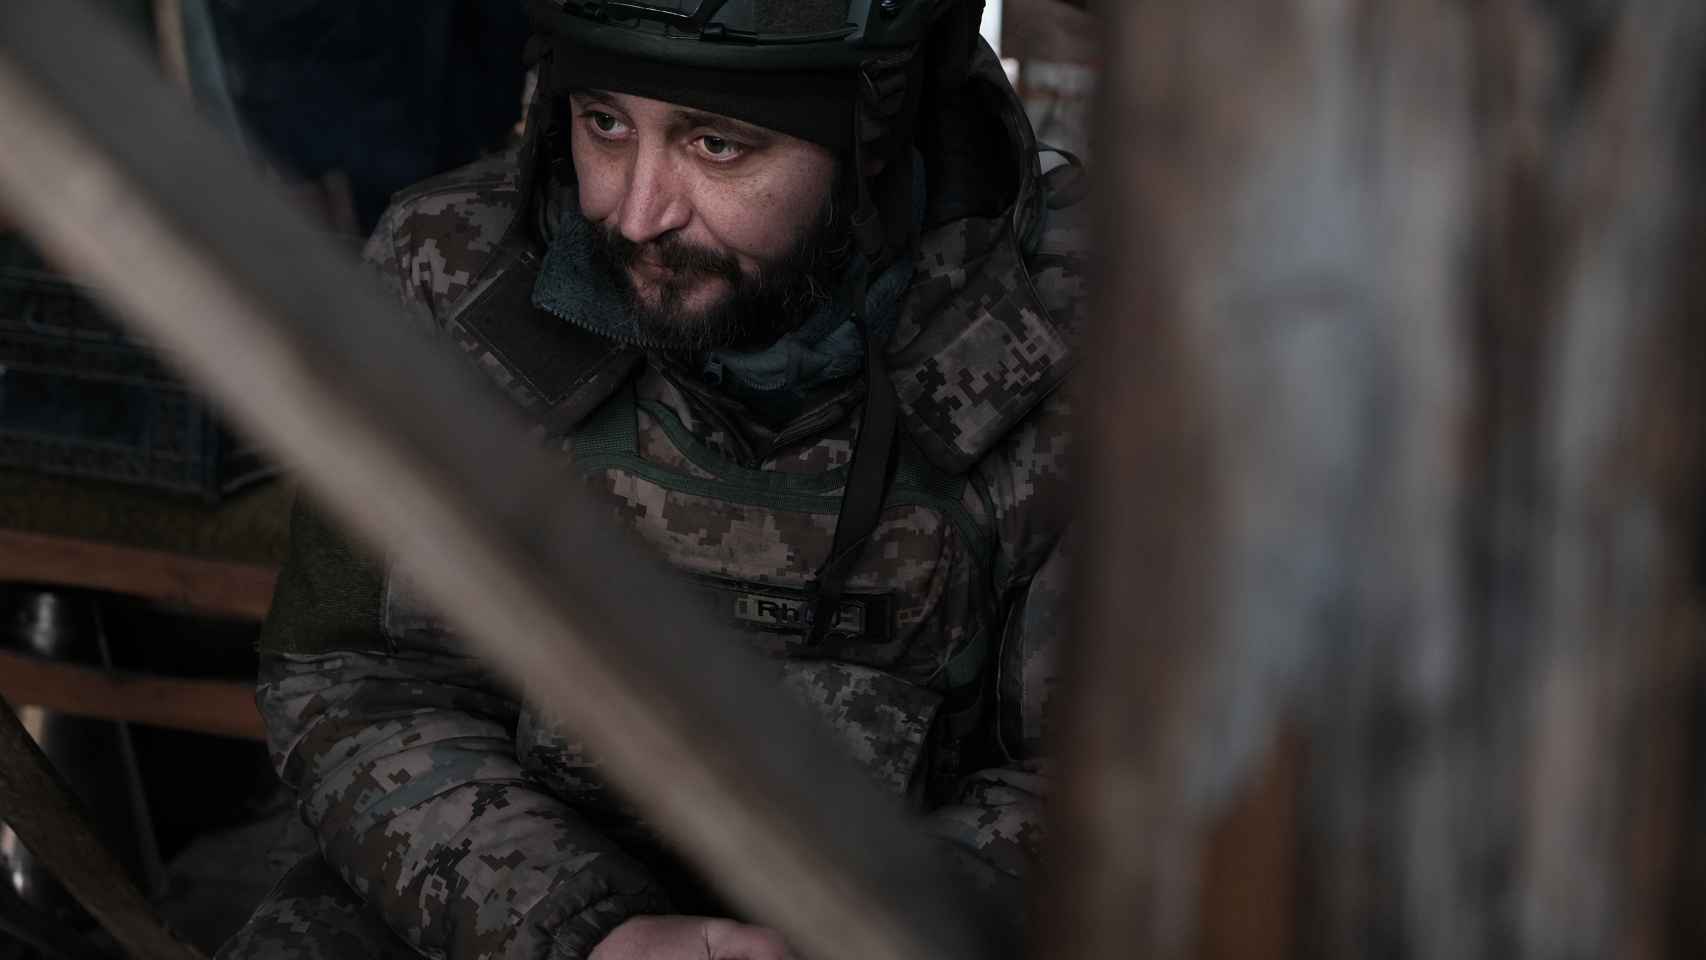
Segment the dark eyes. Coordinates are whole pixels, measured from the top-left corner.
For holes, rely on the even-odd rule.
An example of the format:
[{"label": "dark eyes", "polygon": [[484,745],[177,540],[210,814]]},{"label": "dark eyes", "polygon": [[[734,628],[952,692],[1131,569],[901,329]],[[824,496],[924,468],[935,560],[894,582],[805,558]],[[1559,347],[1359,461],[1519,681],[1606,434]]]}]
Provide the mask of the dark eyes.
[{"label": "dark eyes", "polygon": [[[714,134],[702,134],[693,138],[691,145],[703,159],[715,163],[729,163],[743,156],[749,149],[745,144]],[[629,126],[615,115],[595,109],[586,109],[580,113],[593,133],[600,138],[612,141],[623,139],[629,132]]]},{"label": "dark eyes", "polygon": [[700,137],[697,141],[705,155],[711,159],[722,160],[730,159],[740,154],[741,148],[733,142],[721,137],[708,135]]}]

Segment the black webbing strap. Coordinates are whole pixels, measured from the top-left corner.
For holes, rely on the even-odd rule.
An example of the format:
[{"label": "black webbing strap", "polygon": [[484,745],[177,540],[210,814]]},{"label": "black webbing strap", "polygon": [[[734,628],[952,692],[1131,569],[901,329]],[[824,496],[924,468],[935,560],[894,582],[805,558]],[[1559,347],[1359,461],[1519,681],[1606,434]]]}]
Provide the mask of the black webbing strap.
[{"label": "black webbing strap", "polygon": [[[837,618],[846,581],[879,521],[894,468],[898,400],[883,358],[884,344],[871,334],[865,314],[870,274],[886,266],[886,247],[880,219],[861,171],[865,155],[862,145],[854,146],[854,179],[857,191],[857,207],[851,223],[860,251],[847,281],[851,312],[865,345],[866,393],[862,418],[838,514],[830,555],[818,572],[815,583],[816,594],[809,644],[819,646]],[[863,124],[863,105],[855,111],[855,125]]]},{"label": "black webbing strap", "polygon": [[867,389],[864,410],[836,524],[830,556],[817,575],[815,604],[810,643],[815,646],[823,642],[826,631],[835,623],[847,579],[879,521],[893,470],[898,401],[883,360],[881,344],[866,336]]}]

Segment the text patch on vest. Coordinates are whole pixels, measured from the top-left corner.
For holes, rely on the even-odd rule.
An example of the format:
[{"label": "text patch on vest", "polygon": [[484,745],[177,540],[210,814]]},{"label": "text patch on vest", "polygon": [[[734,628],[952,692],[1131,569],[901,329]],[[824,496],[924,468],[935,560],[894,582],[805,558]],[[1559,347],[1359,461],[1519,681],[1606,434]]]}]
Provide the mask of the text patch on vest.
[{"label": "text patch on vest", "polygon": [[[750,630],[804,635],[810,631],[814,621],[815,601],[810,591],[698,576],[697,581],[710,597],[716,610],[737,626]],[[855,640],[865,643],[886,643],[892,634],[891,599],[888,594],[849,594],[844,594],[833,623],[825,638],[838,641]]]}]

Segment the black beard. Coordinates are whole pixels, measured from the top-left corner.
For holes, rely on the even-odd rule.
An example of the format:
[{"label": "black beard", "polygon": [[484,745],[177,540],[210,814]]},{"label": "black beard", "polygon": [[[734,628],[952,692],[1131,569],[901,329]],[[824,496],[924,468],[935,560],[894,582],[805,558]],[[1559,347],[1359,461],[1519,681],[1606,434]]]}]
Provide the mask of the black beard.
[{"label": "black beard", "polygon": [[[593,254],[595,262],[610,275],[645,346],[673,352],[696,353],[725,348],[753,349],[766,346],[797,327],[818,306],[832,298],[851,249],[850,233],[832,201],[786,254],[749,276],[733,255],[689,244],[673,233],[639,244],[627,239],[612,227],[600,226]],[[641,300],[628,268],[642,258],[671,272],[657,287],[659,296],[654,304]],[[689,312],[681,305],[686,294],[707,279],[721,279],[730,291],[707,309]]]}]

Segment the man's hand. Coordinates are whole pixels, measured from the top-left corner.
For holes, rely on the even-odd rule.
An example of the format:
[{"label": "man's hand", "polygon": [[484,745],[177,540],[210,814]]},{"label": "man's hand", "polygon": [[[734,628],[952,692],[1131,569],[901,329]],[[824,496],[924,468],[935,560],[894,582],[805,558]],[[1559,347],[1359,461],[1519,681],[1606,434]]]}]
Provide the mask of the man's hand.
[{"label": "man's hand", "polygon": [[779,933],[768,928],[743,924],[727,919],[685,916],[640,916],[629,919],[610,933],[594,949],[587,960],[797,960]]}]

